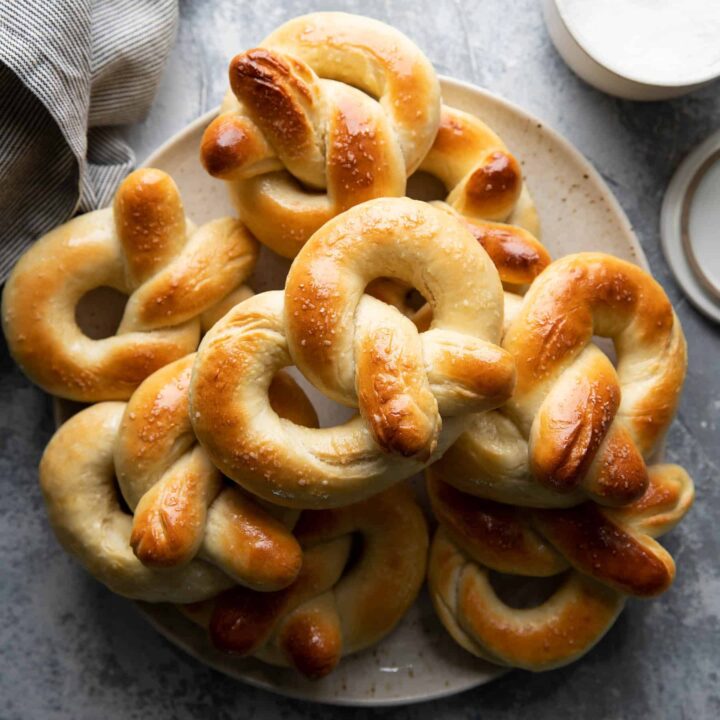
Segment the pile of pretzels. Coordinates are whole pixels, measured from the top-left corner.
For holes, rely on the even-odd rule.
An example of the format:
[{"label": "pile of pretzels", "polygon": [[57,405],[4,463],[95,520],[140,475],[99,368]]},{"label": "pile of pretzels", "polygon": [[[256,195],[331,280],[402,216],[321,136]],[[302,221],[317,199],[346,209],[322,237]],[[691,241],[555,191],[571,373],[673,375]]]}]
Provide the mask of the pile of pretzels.
[{"label": "pile of pretzels", "polygon": [[[321,678],[345,656],[378,643],[403,618],[426,581],[439,620],[463,649],[503,666],[545,671],[584,655],[612,625],[628,597],[653,597],[668,589],[676,572],[673,559],[656,539],[683,518],[693,501],[693,483],[681,467],[653,462],[678,404],[686,368],[686,348],[681,326],[661,286],[641,268],[605,254],[584,252],[553,260],[540,241],[538,216],[517,160],[483,120],[442,104],[438,78],[424,54],[403,34],[375,20],[339,13],[316,13],[292,20],[229,63],[230,92],[202,138],[200,162],[229,192],[238,215],[194,226],[173,179],[159,169],[138,169],[121,183],[111,207],[77,217],[38,240],[18,263],[3,292],[2,323],[12,355],[29,378],[50,394],[86,405],[57,429],[40,463],[40,481],[51,524],[61,544],[110,590],[130,598],[173,604],[207,631],[215,647]],[[92,337],[77,323],[76,308],[88,291],[109,286],[128,297],[118,328],[107,337]],[[357,411],[345,424],[321,428],[309,398],[285,368],[293,365],[325,397]],[[292,258],[284,288],[255,295],[248,285],[260,250]],[[447,189],[445,200],[426,203],[405,197],[409,179],[416,171],[434,175]],[[422,508],[412,478],[422,472],[429,507]],[[595,343],[598,336],[613,341],[614,360]],[[550,578],[538,596],[536,578]]]}]

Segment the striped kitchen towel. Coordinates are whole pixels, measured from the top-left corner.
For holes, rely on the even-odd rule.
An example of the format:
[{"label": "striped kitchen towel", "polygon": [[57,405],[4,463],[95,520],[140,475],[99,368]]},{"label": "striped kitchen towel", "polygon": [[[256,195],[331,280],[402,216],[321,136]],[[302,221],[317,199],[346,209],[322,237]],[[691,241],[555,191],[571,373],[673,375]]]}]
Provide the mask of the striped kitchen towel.
[{"label": "striped kitchen towel", "polygon": [[113,126],[139,121],[147,112],[175,36],[177,24],[177,0],[0,0],[0,193],[0,282],[4,281],[18,257],[30,243],[77,212],[107,206],[119,181],[133,168],[134,155]]}]

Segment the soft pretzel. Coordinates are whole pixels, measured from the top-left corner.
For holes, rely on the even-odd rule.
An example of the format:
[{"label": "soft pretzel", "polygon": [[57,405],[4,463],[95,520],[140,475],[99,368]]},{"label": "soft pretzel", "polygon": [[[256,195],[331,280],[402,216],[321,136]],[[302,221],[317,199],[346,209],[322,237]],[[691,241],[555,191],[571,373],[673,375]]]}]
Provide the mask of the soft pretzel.
[{"label": "soft pretzel", "polygon": [[[519,310],[522,300],[522,294],[533,281],[550,262],[550,255],[541,243],[528,233],[523,234],[522,229],[508,226],[475,223],[465,220],[467,227],[479,243],[486,251],[496,268],[505,290],[504,299],[503,335],[507,330]],[[391,278],[379,278],[368,285],[366,292],[379,300],[393,306],[410,319],[422,333],[432,324],[432,307],[426,303],[419,306],[413,303],[414,288]],[[436,207],[457,216],[451,207],[443,203],[430,203]]]},{"label": "soft pretzel", "polygon": [[[215,600],[183,609],[196,621],[209,627],[212,642],[220,649],[256,657],[270,664],[291,666],[309,678],[319,678],[331,672],[342,657],[375,644],[391,631],[413,603],[424,580],[428,540],[425,520],[408,487],[401,483],[368,500],[338,509],[303,512],[295,529],[304,551],[303,567],[296,581],[286,589],[272,593],[261,593],[240,587],[226,591]],[[360,539],[356,557],[353,538]]]},{"label": "soft pretzel", "polygon": [[404,34],[374,19],[337,12],[319,12],[290,20],[267,37],[259,47],[237,55],[229,65],[230,90],[217,117],[205,131],[200,154],[208,173],[229,181],[230,193],[242,219],[260,241],[285,257],[294,257],[308,238],[329,219],[348,208],[371,198],[405,195],[406,178],[415,171],[431,146],[440,122],[440,88],[433,68],[421,51]]},{"label": "soft pretzel", "polygon": [[[134,514],[130,543],[136,555],[145,565],[163,567],[181,566],[197,556],[212,563],[239,583],[261,590],[273,590],[287,585],[295,579],[301,563],[299,548],[283,526],[274,520],[234,484],[227,485],[195,439],[188,412],[189,384],[194,355],[190,355],[157,371],[136,390],[126,408],[115,448],[115,469],[122,494]],[[317,426],[317,418],[306,397],[286,374],[275,376],[270,393],[277,411],[303,425]],[[257,541],[258,528],[263,528],[269,539]]]},{"label": "soft pretzel", "polygon": [[[653,539],[671,529],[686,513],[693,500],[693,484],[683,469],[675,465],[652,465],[648,490],[639,500],[620,509],[608,509],[589,502],[570,509],[540,510],[514,507],[467,495],[445,483],[434,470],[427,473],[431,503],[441,525],[432,543],[428,575],[431,597],[439,617],[454,639],[470,652],[491,661],[532,670],[546,670],[566,664],[586,653],[609,629],[622,608],[627,595],[649,597],[665,591],[674,578],[675,566],[671,556]],[[537,606],[523,608],[507,606],[491,583],[491,571],[526,577],[557,577],[559,584],[551,595]]]},{"label": "soft pretzel", "polygon": [[[61,426],[47,447],[40,464],[40,480],[52,526],[61,543],[99,580],[118,594],[147,601],[192,602],[211,597],[239,582],[262,590],[274,590],[293,582],[301,566],[301,549],[288,528],[295,518],[261,507],[234,486],[223,489],[219,474],[195,442],[187,415],[187,388],[193,355],[158,370],[140,386],[128,404],[110,401],[86,408]],[[299,422],[316,423],[314,413],[299,388],[287,377],[278,377],[271,392],[277,411]],[[123,500],[135,511],[134,517],[123,507]],[[124,498],[120,499],[115,486],[116,476]]]},{"label": "soft pretzel", "polygon": [[[509,357],[496,346],[502,322],[502,290],[493,264],[459,220],[426,204],[405,198],[372,200],[328,222],[305,246],[290,268],[285,293],[268,292],[239,304],[206,335],[198,352],[191,384],[191,419],[199,441],[222,472],[258,496],[290,507],[333,507],[363,499],[420,470],[445,449],[463,429],[466,415],[500,405],[512,391],[514,370]],[[280,420],[267,404],[267,384],[279,368],[294,363],[322,392],[347,405],[359,407],[361,414],[339,427],[310,430]],[[434,312],[433,326],[420,336],[412,323],[391,307],[363,293],[365,286],[381,273],[388,272],[417,287],[429,298]]]},{"label": "soft pretzel", "polygon": [[[495,265],[505,290],[513,294],[506,297],[506,308],[514,309],[520,301],[518,297],[550,262],[550,254],[537,238],[540,228],[535,206],[523,181],[519,163],[508,151],[501,139],[477,117],[443,105],[439,130],[431,149],[421,164],[419,170],[436,176],[446,187],[449,193],[445,201],[434,201],[432,205],[462,218],[473,235],[486,251]],[[369,294],[396,307],[413,320],[422,331],[428,328],[432,319],[429,305],[419,308],[409,303],[411,287],[394,279],[382,278],[373,282],[368,289]]]},{"label": "soft pretzel", "polygon": [[436,177],[443,183],[448,192],[445,202],[471,222],[490,231],[494,228],[500,230],[509,225],[507,231],[515,233],[532,246],[531,238],[540,234],[539,220],[534,204],[524,183],[520,163],[509,151],[499,136],[476,116],[443,104],[439,129],[431,149],[420,164],[419,169]]},{"label": "soft pretzel", "polygon": [[[556,260],[533,282],[504,338],[503,346],[516,360],[518,376],[514,395],[501,411],[472,417],[468,430],[439,462],[438,471],[450,482],[469,493],[513,504],[553,507],[572,506],[589,497],[604,505],[623,505],[640,497],[648,486],[645,459],[652,455],[673,418],[686,371],[686,346],[681,326],[662,288],[649,274],[632,264],[602,253],[581,253]],[[618,358],[617,368],[592,341],[594,335],[612,338]]]},{"label": "soft pretzel", "polygon": [[[229,218],[214,220],[195,230],[186,219],[178,190],[171,178],[160,170],[142,169],[130,174],[118,189],[113,207],[79,216],[44,236],[23,255],[7,282],[3,297],[3,327],[13,357],[33,381],[52,394],[84,402],[127,399],[143,379],[160,367],[196,349],[200,334],[200,316],[241,284],[251,272],[257,255],[257,244],[240,222]],[[76,305],[86,293],[101,286],[110,286],[129,296],[120,325],[113,336],[94,340],[84,334],[75,320]]]}]

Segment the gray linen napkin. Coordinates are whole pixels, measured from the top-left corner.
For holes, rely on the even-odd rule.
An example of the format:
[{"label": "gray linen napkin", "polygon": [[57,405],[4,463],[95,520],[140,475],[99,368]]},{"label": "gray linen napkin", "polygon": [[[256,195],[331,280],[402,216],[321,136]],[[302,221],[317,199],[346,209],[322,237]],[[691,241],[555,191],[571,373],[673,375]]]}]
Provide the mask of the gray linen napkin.
[{"label": "gray linen napkin", "polygon": [[5,280],[15,261],[30,243],[80,210],[85,211],[107,205],[120,181],[134,164],[134,155],[112,126],[139,121],[147,112],[176,33],[177,23],[177,0],[0,0],[0,283]]}]

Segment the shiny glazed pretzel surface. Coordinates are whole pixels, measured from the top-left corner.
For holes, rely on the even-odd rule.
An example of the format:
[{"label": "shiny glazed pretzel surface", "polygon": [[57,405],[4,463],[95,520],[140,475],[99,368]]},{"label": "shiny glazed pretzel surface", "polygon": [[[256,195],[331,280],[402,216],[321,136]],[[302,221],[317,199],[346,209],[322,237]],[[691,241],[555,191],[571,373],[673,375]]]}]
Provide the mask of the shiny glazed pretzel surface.
[{"label": "shiny glazed pretzel surface", "polygon": [[286,589],[271,593],[261,593],[239,586],[219,595],[217,599],[183,609],[192,619],[209,628],[212,640],[217,647],[244,655],[252,655],[275,665],[289,665],[312,679],[329,674],[343,656],[375,644],[391,631],[413,603],[424,580],[428,541],[426,522],[408,486],[401,483],[365,501],[337,509],[303,511],[294,531],[303,548],[303,566],[296,581]]},{"label": "shiny glazed pretzel surface", "polygon": [[[280,504],[298,507],[330,507],[357,501],[417,472],[446,448],[463,428],[467,414],[499,406],[512,391],[514,369],[509,357],[497,347],[502,321],[502,291],[497,273],[486,254],[459,220],[426,204],[408,199],[376,199],[354,208],[327,223],[305,246],[291,267],[284,292],[260,294],[233,309],[204,338],[196,360],[191,387],[191,419],[197,435],[213,462],[227,475],[257,495]],[[322,392],[344,404],[360,408],[360,415],[338,427],[312,430],[281,421],[268,405],[266,387],[278,368],[294,363]],[[435,316],[431,328],[421,336],[413,324],[393,308],[363,293],[365,288],[377,275],[389,273],[417,287],[429,300]]]},{"label": "shiny glazed pretzel surface", "polygon": [[[293,582],[301,567],[301,550],[290,529],[296,517],[278,509],[264,508],[234,485],[223,484],[220,474],[196,443],[188,417],[188,387],[193,354],[157,371],[142,383],[128,403],[97,403],[74,416],[59,428],[45,451],[40,468],[40,480],[52,526],[59,540],[95,577],[119,594],[147,601],[194,602],[214,595],[238,583],[262,590],[275,590]],[[277,376],[270,391],[276,411],[301,423],[316,424],[315,414],[302,392],[288,376]],[[130,512],[124,507],[115,487],[115,478]]]},{"label": "shiny glazed pretzel surface", "polygon": [[[612,625],[623,606],[627,595],[649,597],[667,590],[675,575],[675,565],[669,553],[654,539],[672,529],[688,511],[694,497],[693,483],[682,468],[675,465],[650,466],[648,488],[641,498],[622,508],[605,508],[590,501],[569,509],[533,509],[507,505],[467,495],[444,482],[432,469],[428,471],[428,487],[432,506],[440,524],[431,547],[428,579],[431,596],[440,619],[458,643],[474,654],[497,663],[542,671],[570,663],[588,651]],[[557,577],[557,585],[546,599],[529,607],[511,607],[501,599],[491,582],[491,571],[523,577]]]},{"label": "shiny glazed pretzel surface", "polygon": [[[202,315],[241,285],[253,269],[258,245],[239,221],[228,218],[215,220],[195,229],[186,219],[177,186],[166,173],[152,169],[140,169],[124,180],[116,194],[113,207],[79,216],[42,237],[20,258],[5,287],[2,310],[3,326],[13,357],[33,381],[52,394],[79,401],[126,400],[143,379],[159,368],[195,350],[199,341]],[[87,292],[106,285],[129,295],[118,330],[110,337],[95,340],[85,335],[75,320],[76,305]]]},{"label": "shiny glazed pretzel surface", "polygon": [[201,156],[208,173],[229,181],[232,198],[245,222],[258,239],[280,254],[292,258],[316,229],[343,210],[374,197],[405,195],[406,178],[416,169],[432,144],[440,119],[440,89],[434,70],[420,50],[400,32],[376,20],[342,13],[316,13],[293,19],[269,35],[258,47],[234,57],[229,68],[230,88],[218,118],[208,127],[203,138]]},{"label": "shiny glazed pretzel surface", "polygon": [[[633,264],[599,253],[581,253],[556,260],[532,284],[505,335],[502,346],[516,359],[518,381],[512,397],[501,411],[473,417],[469,429],[438,463],[437,470],[450,483],[472,494],[512,504],[553,507],[574,505],[589,497],[604,505],[623,505],[638,499],[647,487],[646,459],[655,451],[671,421],[680,395],[686,368],[686,348],[682,329],[663,290],[651,276]],[[617,368],[593,342],[594,335],[612,338],[617,354]]]}]

